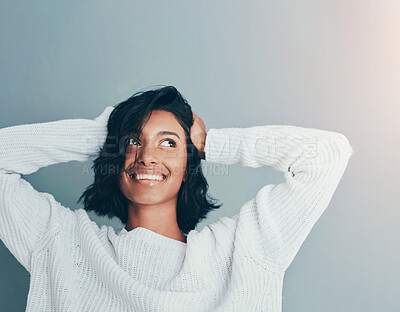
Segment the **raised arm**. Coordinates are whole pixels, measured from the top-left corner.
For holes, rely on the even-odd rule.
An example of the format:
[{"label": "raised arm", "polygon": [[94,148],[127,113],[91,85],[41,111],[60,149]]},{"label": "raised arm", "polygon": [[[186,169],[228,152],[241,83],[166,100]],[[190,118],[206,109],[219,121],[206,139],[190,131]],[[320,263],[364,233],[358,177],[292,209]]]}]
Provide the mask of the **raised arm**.
[{"label": "raised arm", "polygon": [[30,174],[43,167],[58,163],[68,162],[73,160],[80,161],[86,161],[90,156],[95,154],[103,144],[106,138],[108,118],[114,107],[109,106],[95,120],[85,119],[69,119],[57,121],[13,126],[0,129],[0,239],[21,264],[30,272],[31,255],[40,241],[48,234],[49,226],[55,222],[62,221],[68,213],[73,213],[70,209],[62,206],[51,194],[36,191],[29,182],[21,178],[21,174]]},{"label": "raised arm", "polygon": [[239,163],[244,166],[256,168],[265,165],[283,173],[286,182],[278,184],[269,184],[262,187],[254,198],[244,204],[237,215],[231,218],[236,226],[235,243],[239,248],[243,248],[249,256],[262,265],[273,265],[286,269],[292,261],[314,225],[327,207],[341,179],[353,150],[346,137],[339,133],[334,132],[288,125],[269,125],[239,128],[209,129],[205,145],[205,160],[211,163],[228,164]]}]

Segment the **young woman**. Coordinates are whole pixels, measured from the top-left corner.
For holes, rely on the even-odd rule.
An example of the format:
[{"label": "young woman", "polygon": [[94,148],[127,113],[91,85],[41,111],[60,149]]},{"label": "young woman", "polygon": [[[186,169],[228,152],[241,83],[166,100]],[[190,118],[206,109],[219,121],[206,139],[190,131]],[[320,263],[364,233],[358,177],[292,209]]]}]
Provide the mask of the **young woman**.
[{"label": "young woman", "polygon": [[[193,113],[187,102],[173,86],[135,94],[115,107],[108,107],[95,120],[73,119],[9,127],[0,130],[0,238],[15,257],[32,274],[26,311],[275,311],[281,311],[283,279],[285,272],[316,222],[327,207],[351,157],[353,150],[345,136],[335,132],[285,125],[271,125],[240,128],[206,129],[203,121]],[[261,188],[255,197],[242,205],[238,214],[222,218],[198,231],[194,230],[197,223],[211,210],[219,207],[207,193],[208,185],[201,171],[201,158],[208,162],[228,165],[237,163],[250,167],[270,166],[284,175],[285,182],[277,185],[269,184]],[[73,211],[61,205],[50,194],[36,191],[21,175],[33,173],[42,167],[73,160],[85,161],[94,155],[98,156],[94,161],[95,182],[79,197],[85,208]],[[109,226],[99,226],[87,217],[90,210],[102,216],[118,217],[125,226],[117,230]]]}]

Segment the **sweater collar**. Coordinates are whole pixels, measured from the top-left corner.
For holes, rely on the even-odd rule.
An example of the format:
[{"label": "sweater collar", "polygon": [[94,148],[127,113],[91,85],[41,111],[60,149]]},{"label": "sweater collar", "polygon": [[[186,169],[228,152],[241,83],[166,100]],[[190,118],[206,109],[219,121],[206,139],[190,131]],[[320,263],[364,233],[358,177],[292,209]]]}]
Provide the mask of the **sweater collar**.
[{"label": "sweater collar", "polygon": [[127,273],[136,280],[149,287],[161,287],[165,283],[176,277],[182,268],[186,255],[187,244],[178,240],[172,239],[150,230],[142,227],[137,227],[128,232],[125,228],[120,229],[115,232],[111,231],[108,236],[115,252],[115,258],[119,266]]},{"label": "sweater collar", "polygon": [[[132,231],[127,231],[124,227],[117,231],[118,236],[129,234],[130,235],[137,235],[140,237],[146,237],[150,238],[150,237],[155,241],[162,244],[167,244],[171,246],[175,245],[178,246],[185,247],[186,249],[187,244],[178,240],[173,239],[165,236],[153,231],[143,227],[137,227],[131,230]],[[139,232],[140,233],[135,233],[135,232]]]}]

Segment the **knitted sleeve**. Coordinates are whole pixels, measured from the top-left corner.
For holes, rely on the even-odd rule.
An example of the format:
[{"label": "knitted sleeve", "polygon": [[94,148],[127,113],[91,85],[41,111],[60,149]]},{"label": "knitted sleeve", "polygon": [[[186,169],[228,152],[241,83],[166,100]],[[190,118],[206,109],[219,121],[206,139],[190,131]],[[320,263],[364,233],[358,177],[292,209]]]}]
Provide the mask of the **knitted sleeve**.
[{"label": "knitted sleeve", "polygon": [[48,232],[50,226],[55,223],[61,224],[62,219],[72,211],[58,203],[51,194],[37,191],[32,186],[29,182],[21,178],[21,174],[26,175],[36,172],[39,168],[58,163],[68,162],[73,160],[84,161],[97,152],[104,142],[107,134],[107,125],[108,117],[114,107],[109,106],[95,120],[85,119],[70,119],[41,123],[18,125],[0,129],[0,239],[21,264],[30,272],[31,255],[35,248]]},{"label": "knitted sleeve", "polygon": [[235,247],[244,249],[249,257],[262,265],[273,265],[286,269],[292,261],[314,225],[327,207],[343,175],[349,159],[353,153],[353,149],[348,140],[344,135],[334,132],[288,125],[269,125],[243,128],[208,129],[205,150],[205,158],[207,162],[223,164],[238,164],[255,168],[265,165],[270,166],[284,175],[285,182],[278,184],[267,184],[259,190],[254,198],[244,204],[240,209],[239,213],[231,218],[236,226]]}]

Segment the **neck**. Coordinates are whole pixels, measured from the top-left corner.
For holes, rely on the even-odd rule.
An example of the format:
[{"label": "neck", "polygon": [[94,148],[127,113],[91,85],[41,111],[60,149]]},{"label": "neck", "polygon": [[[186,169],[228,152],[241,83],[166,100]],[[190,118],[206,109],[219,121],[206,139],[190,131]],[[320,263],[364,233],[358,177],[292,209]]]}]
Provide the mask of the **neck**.
[{"label": "neck", "polygon": [[181,232],[177,222],[176,211],[176,199],[169,202],[149,205],[143,205],[135,203],[128,203],[128,220],[125,229],[129,231],[137,227],[142,227],[167,237],[186,243],[186,236]]}]

